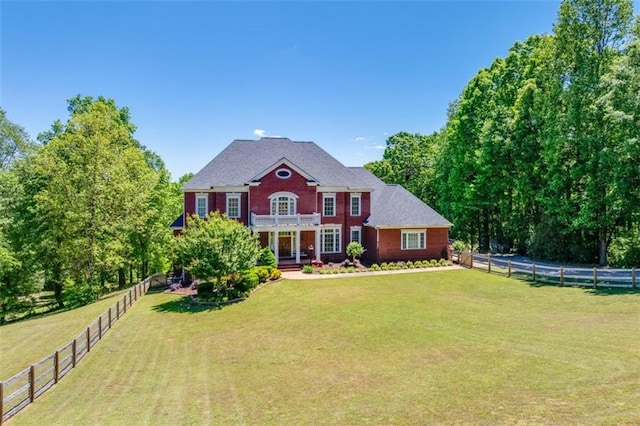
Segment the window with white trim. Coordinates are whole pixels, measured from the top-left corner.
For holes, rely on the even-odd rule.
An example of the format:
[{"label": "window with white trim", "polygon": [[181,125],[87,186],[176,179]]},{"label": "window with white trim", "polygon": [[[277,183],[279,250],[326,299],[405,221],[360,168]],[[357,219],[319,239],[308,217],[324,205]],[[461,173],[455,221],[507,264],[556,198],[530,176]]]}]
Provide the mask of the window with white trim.
[{"label": "window with white trim", "polygon": [[206,194],[196,194],[195,207],[196,214],[201,218],[203,218],[207,217],[208,213],[208,195]]},{"label": "window with white trim", "polygon": [[323,228],[321,231],[321,253],[341,253],[340,240],[340,233],[341,229],[338,227],[334,228]]},{"label": "window with white trim", "polygon": [[294,197],[287,195],[279,195],[271,198],[271,215],[296,215],[296,200]]},{"label": "window with white trim", "polygon": [[240,199],[240,194],[226,194],[226,213],[228,217],[233,218],[240,218],[241,214]]},{"label": "window with white trim", "polygon": [[361,214],[361,194],[359,193],[352,193],[351,196],[350,200],[351,208],[351,216],[360,216]]},{"label": "window with white trim", "polygon": [[402,230],[401,235],[401,249],[403,250],[426,249],[426,232],[423,230]]},{"label": "window with white trim", "polygon": [[357,242],[361,244],[361,227],[359,226],[352,226],[350,229],[350,242]]},{"label": "window with white trim", "polygon": [[336,201],[336,197],[334,193],[327,193],[323,194],[323,216],[335,216],[336,214],[336,207],[335,205]]}]

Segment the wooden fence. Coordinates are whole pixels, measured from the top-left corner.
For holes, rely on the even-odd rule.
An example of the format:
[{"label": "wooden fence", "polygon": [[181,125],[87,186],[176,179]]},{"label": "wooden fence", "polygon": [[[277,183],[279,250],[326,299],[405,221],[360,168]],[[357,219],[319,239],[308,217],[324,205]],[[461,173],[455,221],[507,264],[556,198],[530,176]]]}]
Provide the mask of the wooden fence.
[{"label": "wooden fence", "polygon": [[595,268],[584,268],[546,265],[512,261],[502,256],[492,256],[488,254],[483,254],[464,252],[455,252],[453,258],[454,262],[466,267],[486,270],[489,273],[495,273],[504,275],[508,277],[515,277],[536,282],[571,286],[592,287],[596,289],[600,287],[613,288],[629,288],[634,289],[638,288],[637,268],[627,269]]},{"label": "wooden fence", "polygon": [[112,327],[127,311],[135,301],[148,291],[151,281],[151,276],[137,285],[131,288],[106,311],[95,320],[72,341],[44,359],[4,381],[0,382],[0,426],[6,421],[32,402],[58,382],[81,361]]}]

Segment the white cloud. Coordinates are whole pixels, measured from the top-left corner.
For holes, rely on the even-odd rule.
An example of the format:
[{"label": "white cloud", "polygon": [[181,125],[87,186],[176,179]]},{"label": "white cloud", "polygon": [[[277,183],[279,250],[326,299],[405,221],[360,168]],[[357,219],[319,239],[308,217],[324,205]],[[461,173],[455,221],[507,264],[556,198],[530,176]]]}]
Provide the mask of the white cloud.
[{"label": "white cloud", "polygon": [[355,142],[360,142],[368,140],[366,138],[366,137],[359,136],[354,139]]},{"label": "white cloud", "polygon": [[266,131],[262,129],[255,129],[253,132],[254,135],[260,137],[265,137],[266,135]]},{"label": "white cloud", "polygon": [[384,150],[387,148],[383,145],[377,144],[379,145],[375,145],[373,148],[377,150]]}]

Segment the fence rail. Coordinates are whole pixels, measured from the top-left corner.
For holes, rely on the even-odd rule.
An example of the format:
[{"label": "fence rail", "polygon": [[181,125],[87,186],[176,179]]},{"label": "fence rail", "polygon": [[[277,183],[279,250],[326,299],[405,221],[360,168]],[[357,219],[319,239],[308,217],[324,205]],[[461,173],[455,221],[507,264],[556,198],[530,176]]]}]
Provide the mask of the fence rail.
[{"label": "fence rail", "polygon": [[543,283],[556,284],[562,286],[567,286],[619,288],[638,288],[638,276],[636,268],[629,269],[585,268],[558,266],[553,266],[513,261],[502,256],[494,257],[489,254],[483,254],[464,252],[454,252],[453,261],[465,267],[485,270],[489,273],[495,273]]},{"label": "fence rail", "polygon": [[6,421],[35,400],[70,372],[91,350],[102,338],[107,331],[111,329],[113,324],[120,319],[138,298],[145,294],[150,287],[151,276],[130,289],[107,310],[95,320],[73,340],[50,355],[8,379],[0,382],[0,426]]}]

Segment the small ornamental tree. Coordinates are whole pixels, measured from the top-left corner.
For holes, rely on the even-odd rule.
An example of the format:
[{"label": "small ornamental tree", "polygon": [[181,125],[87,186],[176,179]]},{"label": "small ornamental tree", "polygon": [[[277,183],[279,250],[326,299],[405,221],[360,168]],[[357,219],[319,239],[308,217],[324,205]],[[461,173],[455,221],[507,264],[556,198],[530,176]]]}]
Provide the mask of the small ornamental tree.
[{"label": "small ornamental tree", "polygon": [[204,219],[194,216],[187,218],[187,226],[180,237],[176,238],[175,249],[177,260],[196,277],[203,279],[215,279],[216,285],[219,290],[223,291],[226,284],[222,279],[235,272],[247,270],[254,266],[261,251],[257,236],[239,222],[217,212],[212,212]]},{"label": "small ornamental tree", "polygon": [[275,268],[277,267],[277,263],[274,254],[269,247],[264,247],[261,252],[260,255],[260,264],[263,266],[269,266]]},{"label": "small ornamental tree", "polygon": [[364,247],[359,243],[354,241],[354,242],[349,243],[346,249],[346,252],[348,256],[352,258],[354,263],[356,262],[356,258],[360,257],[365,251]]}]

